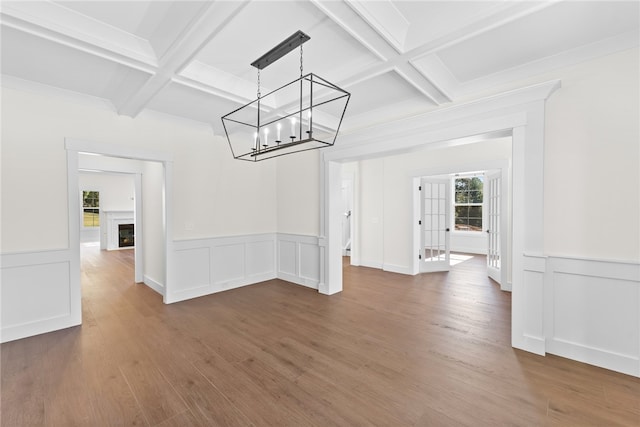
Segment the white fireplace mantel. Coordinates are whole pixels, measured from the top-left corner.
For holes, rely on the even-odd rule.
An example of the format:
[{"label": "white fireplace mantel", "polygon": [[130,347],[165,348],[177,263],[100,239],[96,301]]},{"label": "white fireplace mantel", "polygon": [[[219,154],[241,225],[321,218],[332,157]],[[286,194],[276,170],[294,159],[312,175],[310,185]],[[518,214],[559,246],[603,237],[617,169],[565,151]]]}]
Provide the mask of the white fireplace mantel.
[{"label": "white fireplace mantel", "polygon": [[107,250],[129,249],[133,247],[119,248],[119,241],[118,226],[122,224],[135,224],[135,216],[133,211],[111,210],[105,210],[104,212],[106,221],[105,222],[106,226]]}]

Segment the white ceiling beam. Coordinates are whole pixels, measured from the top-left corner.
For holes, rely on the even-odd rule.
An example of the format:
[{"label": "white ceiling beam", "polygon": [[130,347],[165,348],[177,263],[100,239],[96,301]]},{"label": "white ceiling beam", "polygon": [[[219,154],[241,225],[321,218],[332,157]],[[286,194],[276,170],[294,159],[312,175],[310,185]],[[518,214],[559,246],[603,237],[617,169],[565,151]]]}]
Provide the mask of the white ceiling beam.
[{"label": "white ceiling beam", "polygon": [[[311,0],[317,7],[363,46],[378,57],[382,62],[366,69],[337,84],[342,87],[348,87],[357,83],[368,80],[386,72],[396,69],[400,70],[399,75],[411,85],[417,88],[428,100],[436,105],[447,102],[447,98],[439,88],[419,73],[402,57],[399,61],[400,42],[399,38],[405,38],[408,26],[402,30],[401,20],[397,15],[393,18],[383,18],[382,14],[389,12],[387,4],[373,5],[358,1],[348,2]],[[391,5],[398,14],[396,7]]]},{"label": "white ceiling beam", "polygon": [[[390,71],[394,70],[432,102],[437,105],[451,101],[456,93],[458,84],[452,84],[451,79],[441,81],[436,77],[450,74],[440,72],[428,73],[416,64],[416,60],[425,56],[430,55],[455,44],[536,12],[558,2],[516,2],[496,9],[495,13],[480,18],[443,36],[405,52],[401,52],[399,40],[402,35],[402,29],[397,25],[398,29],[392,30],[395,18],[382,17],[387,7],[378,5],[372,8],[369,4],[360,0],[350,0],[326,2],[319,0],[311,0],[315,5],[365,47],[381,59],[381,63],[361,71],[338,83],[341,87],[348,87]],[[353,19],[354,12],[359,19]],[[346,1],[350,7],[345,8]]]},{"label": "white ceiling beam", "polygon": [[437,86],[422,73],[417,70],[411,63],[404,62],[395,68],[395,71],[433,103],[437,105],[453,101],[452,100],[440,85]]},{"label": "white ceiling beam", "polygon": [[0,17],[2,25],[58,43],[147,73],[153,73],[157,65],[157,61],[153,49],[148,41],[139,37],[55,3],[48,1],[43,2],[3,2]]},{"label": "white ceiling beam", "polygon": [[355,11],[381,36],[399,52],[404,51],[404,45],[410,24],[409,22],[396,7],[391,0],[366,1],[358,0],[346,0],[348,5]]},{"label": "white ceiling beam", "polygon": [[247,6],[248,2],[232,2],[222,1],[220,2],[206,2],[197,17],[177,39],[160,59],[157,73],[149,79],[140,87],[135,90],[122,105],[118,106],[118,114],[134,117],[141,112],[156,94],[170,83],[195,57],[218,32],[233,20],[242,9]]},{"label": "white ceiling beam", "polygon": [[241,104],[245,104],[257,98],[255,83],[250,83],[246,80],[226,72],[197,60],[192,62],[186,67],[176,76],[171,81],[189,87]]}]

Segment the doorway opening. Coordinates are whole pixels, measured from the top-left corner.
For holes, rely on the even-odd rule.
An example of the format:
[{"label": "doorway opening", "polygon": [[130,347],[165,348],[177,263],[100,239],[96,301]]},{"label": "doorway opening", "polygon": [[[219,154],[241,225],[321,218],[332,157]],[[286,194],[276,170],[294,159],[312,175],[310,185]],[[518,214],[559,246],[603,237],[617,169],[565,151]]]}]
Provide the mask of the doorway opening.
[{"label": "doorway opening", "polygon": [[415,220],[418,236],[413,238],[418,242],[418,273],[449,271],[450,267],[467,259],[474,254],[483,255],[486,260],[486,275],[500,285],[501,290],[511,291],[511,285],[509,276],[510,266],[509,247],[511,240],[511,233],[509,225],[511,221],[509,206],[511,201],[509,160],[491,162],[493,169],[487,170],[461,171],[433,176],[425,176],[414,179],[414,185],[418,185],[418,196],[414,198],[414,212],[417,216]]},{"label": "doorway opening", "polygon": [[[67,154],[67,170],[69,225],[69,247],[71,252],[70,273],[70,294],[72,310],[74,314],[74,324],[82,324],[82,310],[80,237],[82,204],[79,189],[79,178],[81,171],[106,172],[133,175],[135,188],[134,205],[135,242],[133,252],[135,265],[134,282],[143,283],[163,296],[165,304],[170,287],[171,252],[172,248],[170,240],[172,217],[171,205],[172,195],[172,158],[168,153],[154,151],[66,138],[65,143]],[[118,229],[115,241],[119,243],[120,238]],[[113,252],[131,253],[131,249]],[[158,191],[147,191],[153,187]]]},{"label": "doorway opening", "polygon": [[[546,344],[544,313],[546,309],[543,287],[535,275],[524,274],[534,261],[534,257],[528,254],[540,254],[544,252],[544,178],[544,144],[545,102],[560,86],[560,81],[554,80],[470,102],[451,106],[342,136],[342,147],[334,147],[322,153],[321,181],[324,185],[321,194],[321,276],[319,292],[329,296],[342,291],[342,265],[340,253],[340,200],[341,164],[347,162],[446,147],[466,145],[481,138],[510,136],[512,141],[511,168],[512,202],[510,207],[512,218],[510,226],[511,240],[507,253],[511,256],[512,298],[512,347],[544,355]],[[430,175],[421,173],[413,176]]]},{"label": "doorway opening", "polygon": [[[97,158],[80,153],[78,181],[82,205],[80,264],[82,274],[81,283],[83,291],[87,291],[85,282],[88,277],[97,277],[98,283],[111,285],[116,280],[127,280],[130,285],[144,281],[144,265],[140,262],[136,265],[136,258],[143,260],[143,240],[135,244],[136,230],[142,228],[142,215],[136,215],[140,209],[137,205],[137,199],[141,197],[140,173],[124,172],[123,161],[116,162],[115,159],[104,156]],[[131,271],[131,277],[124,278],[110,270],[106,257],[107,252],[119,252],[111,254],[111,258],[117,259],[117,265],[126,265]]]}]

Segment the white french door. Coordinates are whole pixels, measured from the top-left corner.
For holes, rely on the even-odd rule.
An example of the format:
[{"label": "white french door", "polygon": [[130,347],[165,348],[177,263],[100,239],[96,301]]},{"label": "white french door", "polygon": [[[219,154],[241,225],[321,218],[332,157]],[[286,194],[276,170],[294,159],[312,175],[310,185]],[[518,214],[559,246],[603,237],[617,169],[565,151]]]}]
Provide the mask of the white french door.
[{"label": "white french door", "polygon": [[488,174],[485,184],[485,191],[487,215],[486,231],[488,240],[487,253],[487,270],[488,276],[499,284],[503,285],[505,280],[504,273],[502,251],[506,249],[504,246],[505,242],[505,229],[503,220],[506,213],[506,183],[503,182],[501,170],[497,172]]},{"label": "white french door", "polygon": [[450,264],[450,208],[451,204],[450,179],[421,178],[421,217],[420,221],[422,241],[420,255],[420,272],[448,271]]}]

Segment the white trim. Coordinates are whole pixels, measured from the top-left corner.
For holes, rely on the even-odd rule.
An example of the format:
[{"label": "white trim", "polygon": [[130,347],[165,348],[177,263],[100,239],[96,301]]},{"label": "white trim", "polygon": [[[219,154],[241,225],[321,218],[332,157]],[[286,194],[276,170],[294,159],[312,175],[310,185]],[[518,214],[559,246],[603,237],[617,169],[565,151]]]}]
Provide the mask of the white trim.
[{"label": "white trim", "polygon": [[79,325],[81,321],[81,307],[79,298],[75,298],[77,291],[74,287],[79,284],[79,272],[75,278],[73,272],[74,258],[79,250],[79,243],[77,251],[67,249],[0,254],[0,269],[2,280],[0,295],[2,322],[0,333],[0,342],[5,342]]},{"label": "white trim", "polygon": [[172,153],[162,151],[145,149],[136,147],[131,147],[124,145],[116,145],[92,141],[82,140],[74,138],[65,138],[65,150],[74,151],[80,153],[88,153],[102,155],[112,157],[147,161],[168,162],[174,161]]},{"label": "white trim", "polygon": [[166,302],[171,303],[253,284],[277,278],[303,286],[318,289],[321,270],[319,239],[315,236],[282,233],[259,233],[250,235],[228,236],[180,240],[173,241],[173,258],[175,262],[173,270],[168,272],[175,286],[171,292],[166,294]]},{"label": "white trim", "polygon": [[[164,302],[168,303],[166,294],[171,288],[170,273],[173,263],[172,255],[171,228],[173,218],[172,211],[172,154],[161,151],[142,149],[70,138],[65,138],[65,148],[67,152],[67,161],[69,217],[69,249],[74,252],[72,260],[71,269],[72,278],[77,276],[77,282],[72,285],[73,294],[72,298],[80,304],[81,297],[80,282],[80,269],[79,236],[80,220],[79,215],[80,209],[78,197],[71,197],[78,192],[79,153],[85,153],[127,159],[162,162],[164,174],[163,187],[163,226],[165,249],[163,264],[166,271],[166,280],[163,288]],[[140,173],[136,172],[135,184],[136,188],[136,233],[141,232],[143,227],[142,216],[142,201],[141,178]],[[136,262],[135,282],[144,281],[143,250],[142,236],[137,237],[135,258]],[[81,324],[81,313],[78,320]]]},{"label": "white trim", "polygon": [[142,202],[143,198],[142,191],[142,174],[137,172],[134,176],[134,200],[135,232],[134,260],[135,266],[134,279],[136,283],[140,283],[144,281],[144,245],[139,243],[144,241],[144,228],[142,210]]},{"label": "white trim", "polygon": [[172,242],[172,258],[175,264],[167,273],[175,285],[166,295],[166,302],[171,303],[257,283],[276,278],[276,233],[259,233],[261,234],[178,240]]},{"label": "white trim", "polygon": [[[277,278],[307,287],[314,289],[318,289],[320,278],[320,250],[317,236],[300,235],[287,233],[276,233],[277,244],[276,261],[276,270]],[[285,252],[281,250],[283,243],[289,243],[293,248],[293,257],[284,258]],[[293,271],[286,271],[284,265],[294,265]]]},{"label": "white trim", "polygon": [[640,263],[635,263],[597,259],[587,259],[555,256],[546,258],[545,273],[545,333],[547,352],[630,375],[640,377]]},{"label": "white trim", "polygon": [[410,267],[396,265],[387,263],[383,263],[381,268],[385,271],[395,273],[409,275],[413,275],[413,269]]},{"label": "white trim", "polygon": [[155,72],[157,65],[157,58],[149,41],[135,35],[52,2],[37,3],[33,2],[2,2],[2,24],[26,33],[35,35],[42,38],[138,70],[151,74]]},{"label": "white trim", "polygon": [[164,285],[159,282],[156,280],[146,275],[144,275],[143,283],[150,288],[156,292],[161,295],[164,295]]},{"label": "white trim", "polygon": [[[380,261],[376,261],[364,259],[360,259],[360,267],[365,267],[369,268],[382,269],[384,264]],[[338,291],[341,292],[341,291],[342,290]]]}]

